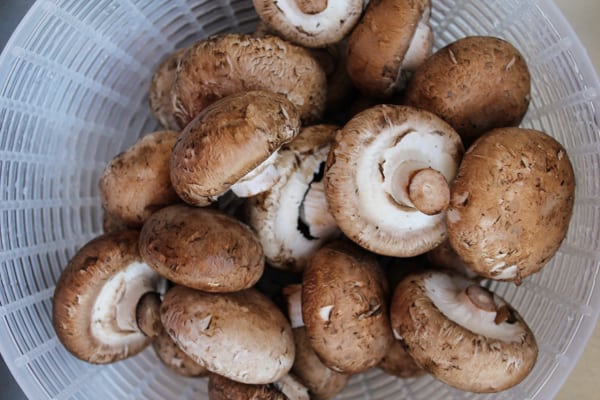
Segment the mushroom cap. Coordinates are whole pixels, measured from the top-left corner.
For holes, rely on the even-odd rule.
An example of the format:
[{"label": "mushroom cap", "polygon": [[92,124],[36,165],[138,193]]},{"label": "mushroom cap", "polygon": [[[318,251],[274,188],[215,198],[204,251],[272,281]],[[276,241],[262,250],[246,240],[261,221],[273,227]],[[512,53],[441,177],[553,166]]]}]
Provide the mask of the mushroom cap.
[{"label": "mushroom cap", "polygon": [[159,65],[155,71],[152,78],[149,93],[149,102],[152,114],[157,121],[166,129],[179,131],[181,128],[174,115],[174,111],[172,99],[172,90],[176,80],[178,65],[184,54],[187,48],[183,48],[175,51],[168,55]]},{"label": "mushroom cap", "polygon": [[200,377],[207,376],[208,372],[205,367],[197,363],[182,350],[177,345],[174,341],[164,329],[162,329],[159,335],[154,340],[152,344],[156,354],[163,364],[179,375],[187,377]]},{"label": "mushroom cap", "polygon": [[325,172],[325,188],[330,210],[340,229],[352,240],[364,248],[379,254],[400,257],[409,257],[421,254],[435,247],[447,237],[444,221],[444,212],[434,215],[427,215],[413,208],[399,204],[391,195],[392,178],[397,167],[407,160],[415,160],[442,173],[448,182],[453,179],[463,154],[462,143],[457,133],[446,123],[431,113],[406,106],[377,105],[354,116],[337,134],[329,154]]},{"label": "mushroom cap", "polygon": [[177,72],[177,77],[173,92],[175,115],[181,126],[185,126],[203,109],[216,100],[240,91],[257,90],[270,91],[284,95],[297,109],[304,123],[319,120],[325,107],[326,95],[326,78],[323,70],[306,49],[299,47],[274,36],[255,38],[248,35],[227,34],[210,37],[194,44],[181,60]]},{"label": "mushroom cap", "polygon": [[378,365],[378,367],[388,374],[399,377],[404,379],[418,377],[423,375],[427,372],[416,364],[412,357],[407,353],[401,341],[397,340],[394,340],[387,353]]},{"label": "mushroom cap", "polygon": [[463,261],[474,271],[480,275],[492,279],[518,282],[523,278],[540,270],[556,252],[566,235],[574,204],[575,179],[573,169],[565,149],[555,139],[540,131],[517,128],[500,128],[484,134],[467,151],[451,188],[451,199],[446,218],[450,244]]},{"label": "mushroom cap", "polygon": [[310,256],[326,241],[339,235],[340,231],[328,211],[327,202],[323,195],[319,198],[321,202],[313,206],[318,207],[320,203],[322,216],[320,220],[312,221],[318,223],[319,227],[312,227],[303,215],[304,206],[307,202],[309,191],[319,190],[318,185],[322,185],[322,172],[333,138],[338,127],[333,125],[315,125],[303,128],[298,136],[280,149],[277,164],[280,177],[277,183],[269,190],[249,199],[246,205],[249,225],[254,229],[262,245],[267,262],[274,267],[298,272],[303,270]]},{"label": "mushroom cap", "polygon": [[177,284],[209,292],[227,292],[241,290],[253,286],[260,278],[264,269],[264,257],[260,243],[251,229],[238,220],[215,209],[192,207],[181,203],[163,209],[152,215],[144,225],[140,233],[139,242],[141,257],[162,276]]},{"label": "mushroom cap", "polygon": [[161,316],[164,327],[180,348],[193,359],[210,371],[239,382],[251,384],[265,384],[275,382],[288,373],[292,366],[295,353],[292,331],[288,321],[274,303],[255,289],[249,289],[232,293],[207,293],[176,285],[165,294],[161,309]]},{"label": "mushroom cap", "polygon": [[393,340],[387,310],[387,298],[385,277],[374,256],[349,242],[336,241],[327,244],[317,251],[310,260],[303,274],[302,285],[302,315],[310,342],[314,351],[326,366],[333,370],[341,373],[350,374],[362,372],[378,364],[387,352]]},{"label": "mushroom cap", "polygon": [[307,47],[322,47],[339,42],[353,29],[362,14],[364,0],[334,1],[323,1],[323,6],[313,10],[305,10],[298,4],[298,0],[253,0],[254,7],[261,20],[272,30],[291,42]]},{"label": "mushroom cap", "polygon": [[347,68],[351,79],[360,91],[365,94],[379,97],[391,95],[401,81],[402,63],[408,51],[419,24],[424,18],[428,20],[431,7],[431,0],[382,0],[369,2],[363,16],[350,35],[348,46]]},{"label": "mushroom cap", "polygon": [[185,202],[198,206],[206,206],[216,197],[227,191],[230,187],[265,161],[282,145],[290,141],[299,133],[300,123],[296,109],[283,95],[262,91],[248,91],[234,94],[220,100],[203,110],[182,132],[173,149],[170,162],[171,181],[175,190]]},{"label": "mushroom cap", "polygon": [[247,400],[289,400],[286,396],[277,389],[274,385],[268,384],[263,384],[257,385],[238,382],[217,374],[211,373],[208,380],[208,400],[234,400],[238,399]]},{"label": "mushroom cap", "polygon": [[100,190],[102,205],[105,211],[124,225],[133,228],[139,228],[154,212],[163,207],[181,201],[171,184],[169,162],[173,147],[179,135],[178,131],[157,131],[144,136],[132,146],[112,159],[105,168],[100,179]]},{"label": "mushroom cap", "polygon": [[331,399],[345,388],[350,376],[335,371],[324,365],[312,348],[312,347],[304,326],[293,329],[296,353],[295,359],[292,371],[307,388],[311,395],[311,399],[318,400],[322,400]]},{"label": "mushroom cap", "polygon": [[533,334],[520,315],[501,298],[490,293],[497,311],[505,310],[509,318],[499,323],[495,319],[500,312],[483,312],[458,300],[460,294],[474,282],[451,272],[428,271],[413,274],[402,280],[395,290],[390,309],[391,322],[395,337],[403,342],[405,348],[417,364],[445,383],[463,390],[475,392],[495,392],[507,389],[515,385],[525,378],[532,369],[537,357],[537,347]]},{"label": "mushroom cap", "polygon": [[471,36],[456,41],[439,50],[426,60],[415,73],[407,86],[404,103],[433,112],[454,127],[461,136],[466,146],[483,133],[494,128],[519,125],[527,110],[530,100],[530,74],[525,60],[518,50],[510,43],[500,38],[480,36]]},{"label": "mushroom cap", "polygon": [[54,291],[52,316],[54,329],[61,343],[77,358],[91,363],[102,364],[118,361],[132,356],[140,352],[153,340],[141,332],[136,321],[136,307],[139,300],[145,293],[158,290],[161,279],[155,272],[142,261],[138,251],[138,231],[124,230],[99,236],[86,244],[78,251],[61,274]]}]

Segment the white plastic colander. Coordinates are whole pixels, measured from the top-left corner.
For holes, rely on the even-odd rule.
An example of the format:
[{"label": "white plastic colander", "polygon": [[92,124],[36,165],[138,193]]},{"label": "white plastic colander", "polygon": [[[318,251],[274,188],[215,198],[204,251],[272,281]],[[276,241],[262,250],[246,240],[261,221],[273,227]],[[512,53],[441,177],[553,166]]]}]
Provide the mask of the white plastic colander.
[{"label": "white plastic colander", "polygon": [[[20,24],[0,57],[0,351],[26,395],[33,399],[206,399],[206,380],[177,377],[160,364],[151,349],[131,359],[108,366],[95,366],[76,360],[59,344],[51,324],[51,301],[55,283],[70,258],[85,243],[102,232],[98,178],[107,161],[157,126],[150,114],[147,96],[152,71],[166,54],[206,36],[224,32],[252,32],[257,20],[250,0],[180,0],[158,1],[128,0],[38,0]],[[600,85],[588,58],[572,29],[551,0],[433,0],[432,23],[436,34],[435,49],[466,35],[485,34],[503,37],[520,49],[529,63],[533,79],[531,107],[522,126],[546,131],[564,144],[574,165],[577,181],[575,210],[567,237],[555,258],[542,272],[525,280],[521,286],[493,283],[490,287],[514,305],[529,323],[541,347],[537,364],[528,378],[513,389],[494,395],[477,395],[458,391],[427,377],[401,381],[374,369],[353,378],[339,399],[550,399],[555,395],[580,356],[596,322],[600,309],[600,112]]]}]

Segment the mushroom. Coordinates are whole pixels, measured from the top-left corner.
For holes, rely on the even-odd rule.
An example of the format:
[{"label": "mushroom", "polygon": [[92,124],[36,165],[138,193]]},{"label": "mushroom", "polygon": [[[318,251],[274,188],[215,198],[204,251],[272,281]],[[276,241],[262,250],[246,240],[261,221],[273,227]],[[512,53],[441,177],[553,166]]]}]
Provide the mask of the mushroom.
[{"label": "mushroom", "polygon": [[338,113],[344,113],[353,100],[356,90],[348,74],[346,66],[347,60],[347,41],[342,41],[335,44],[322,48],[310,49],[312,55],[322,67],[326,75],[327,83],[327,94],[325,111],[327,114]]},{"label": "mushroom", "polygon": [[391,305],[390,316],[395,337],[402,342],[407,351],[417,364],[445,383],[463,390],[475,392],[496,392],[510,388],[524,379],[534,366],[537,356],[537,347],[533,334],[521,317],[508,303],[487,289],[460,275],[448,272],[428,271],[407,276],[396,288]]},{"label": "mushroom", "polygon": [[179,64],[172,99],[176,117],[181,126],[185,126],[203,109],[216,100],[237,92],[251,90],[261,90],[270,91],[284,95],[297,109],[304,123],[318,120],[322,115],[325,106],[326,92],[326,77],[322,69],[307,50],[275,36],[256,38],[248,35],[226,34],[211,37],[193,44]]},{"label": "mushroom", "polygon": [[575,179],[573,169],[566,151],[562,145],[544,132],[513,127],[495,129],[481,136],[466,153],[451,189],[451,199],[446,219],[450,244],[462,260],[476,273],[487,278],[519,283],[521,279],[539,271],[554,255],[566,235],[574,204]]},{"label": "mushroom", "polygon": [[436,52],[417,70],[408,85],[405,94],[405,104],[430,111],[439,116],[455,128],[462,138],[467,147],[479,136],[485,132],[494,128],[518,125],[527,111],[530,100],[530,74],[525,60],[518,50],[511,44],[503,39],[492,37],[471,36],[457,40]]},{"label": "mushroom", "polygon": [[268,384],[279,380],[291,370],[295,354],[292,331],[287,319],[268,298],[253,288],[231,293],[207,293],[176,285],[166,293],[161,308],[161,319],[166,330],[182,350],[198,363],[204,366],[210,371],[236,381],[249,384]]},{"label": "mushroom", "polygon": [[326,244],[313,255],[303,274],[302,285],[302,316],[312,348],[324,364],[334,371],[346,374],[360,373],[378,364],[387,352],[393,340],[387,310],[387,287],[383,273],[373,255],[354,245],[350,242],[337,241]]},{"label": "mushroom", "polygon": [[176,80],[177,72],[177,68],[187,48],[183,48],[169,54],[159,65],[155,71],[152,78],[149,93],[149,102],[152,114],[157,121],[166,129],[179,131],[181,127],[175,118],[172,99],[172,90]]},{"label": "mushroom", "polygon": [[288,374],[279,380],[271,384],[255,385],[240,383],[216,374],[210,374],[208,384],[208,396],[209,400],[236,400],[240,399],[255,400],[310,400],[307,390],[294,376]]},{"label": "mushroom", "polygon": [[177,284],[209,292],[226,292],[242,290],[253,286],[260,278],[264,269],[264,256],[259,242],[252,230],[241,222],[217,210],[206,208],[196,208],[181,203],[163,209],[152,215],[144,225],[140,233],[139,242],[141,257],[162,276]]},{"label": "mushroom", "polygon": [[132,146],[112,159],[105,168],[100,179],[100,192],[103,209],[114,220],[113,224],[122,225],[132,228],[139,228],[156,211],[161,208],[181,201],[170,183],[170,176],[169,161],[173,147],[179,135],[178,131],[158,131],[146,135],[140,139]]},{"label": "mushroom", "polygon": [[369,2],[362,18],[350,35],[348,46],[347,68],[350,78],[359,90],[364,94],[379,97],[388,97],[396,91],[403,89],[410,74],[416,70],[431,53],[433,41],[433,34],[429,24],[431,5],[430,0],[383,0]]},{"label": "mushroom", "polygon": [[428,262],[435,267],[449,269],[466,277],[474,280],[479,278],[478,274],[473,271],[458,255],[451,246],[448,239],[441,244],[425,254]]},{"label": "mushroom", "polygon": [[156,354],[163,364],[179,375],[187,377],[203,377],[208,375],[208,372],[205,367],[197,363],[178,347],[174,341],[164,329],[162,329],[159,335],[154,340],[152,344]]},{"label": "mushroom", "polygon": [[410,257],[424,253],[435,247],[446,238],[446,229],[444,224],[445,210],[449,200],[448,184],[454,177],[463,153],[462,144],[458,135],[449,125],[431,113],[405,106],[378,105],[357,114],[338,133],[331,148],[325,170],[325,191],[330,210],[340,229],[352,240],[364,248],[379,254],[398,257]]},{"label": "mushroom", "polygon": [[364,0],[335,1],[321,0],[253,0],[254,7],[258,15],[270,30],[277,32],[280,36],[293,43],[307,47],[324,47],[339,42],[352,30],[358,21],[363,11]]},{"label": "mushroom", "polygon": [[338,236],[340,232],[333,218],[329,212],[322,181],[324,167],[332,140],[338,127],[331,125],[316,125],[303,128],[298,137],[280,149],[277,164],[279,180],[271,189],[248,200],[247,205],[248,223],[255,231],[262,245],[266,260],[271,266],[298,272],[303,270],[310,255],[326,241]]},{"label": "mushroom", "polygon": [[111,363],[133,356],[150,344],[156,332],[156,319],[159,315],[157,309],[159,302],[145,295],[149,293],[160,293],[164,280],[141,260],[138,250],[138,232],[126,230],[102,235],[85,244],[75,255],[61,274],[54,291],[52,318],[54,329],[58,338],[68,351],[81,360],[97,364]]},{"label": "mushroom", "polygon": [[401,341],[397,340],[394,340],[387,353],[378,365],[378,367],[386,373],[395,376],[405,379],[418,377],[423,375],[426,373],[424,369],[417,365],[413,359],[406,351]]},{"label": "mushroom", "polygon": [[299,380],[308,390],[313,400],[325,400],[333,398],[345,388],[350,376],[335,371],[324,365],[312,348],[305,327],[298,327],[293,329],[296,353],[295,359],[292,371]]},{"label": "mushroom", "polygon": [[274,165],[279,147],[293,139],[300,131],[300,121],[295,108],[283,95],[262,91],[252,91],[233,94],[216,102],[208,107],[183,130],[173,149],[170,162],[170,174],[173,187],[182,199],[191,205],[206,206],[230,189],[239,197],[248,197],[269,189],[280,177]]}]

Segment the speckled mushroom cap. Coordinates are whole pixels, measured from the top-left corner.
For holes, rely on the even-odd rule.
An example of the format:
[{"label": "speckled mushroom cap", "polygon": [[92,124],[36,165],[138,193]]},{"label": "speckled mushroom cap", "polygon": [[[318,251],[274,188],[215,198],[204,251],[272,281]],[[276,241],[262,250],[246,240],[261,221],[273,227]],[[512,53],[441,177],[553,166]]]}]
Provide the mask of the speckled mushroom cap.
[{"label": "speckled mushroom cap", "polygon": [[255,384],[265,384],[277,381],[289,372],[293,363],[295,352],[292,332],[288,321],[274,303],[255,289],[249,289],[232,293],[207,293],[176,285],[166,293],[161,308],[161,319],[166,330],[182,350],[197,362],[204,366],[210,371],[242,383]]},{"label": "speckled mushroom cap", "polygon": [[321,117],[325,106],[326,96],[326,79],[324,71],[307,50],[274,36],[255,38],[248,35],[226,34],[211,37],[194,44],[182,59],[177,70],[177,77],[173,92],[173,103],[176,117],[181,126],[185,126],[203,109],[218,99],[240,91],[257,90],[271,91],[284,95],[297,108],[304,123],[315,121]]},{"label": "speckled mushroom cap", "polygon": [[326,366],[319,358],[312,348],[305,327],[298,327],[293,329],[296,351],[295,359],[292,371],[295,375],[308,389],[312,399],[317,400],[325,400],[333,398],[345,388],[350,376],[334,371]]},{"label": "speckled mushroom cap", "polygon": [[87,362],[98,364],[112,363],[132,356],[143,350],[153,340],[141,331],[136,321],[136,310],[139,299],[148,292],[160,291],[161,277],[142,261],[138,251],[138,231],[126,230],[103,235],[92,240],[82,247],[70,261],[58,280],[53,298],[52,322],[56,333],[61,343],[76,357]]},{"label": "speckled mushroom cap", "polygon": [[361,373],[378,364],[387,352],[393,340],[387,310],[387,283],[384,275],[374,256],[350,242],[338,241],[326,244],[313,255],[303,274],[302,283],[302,316],[312,348],[325,365],[335,371],[347,374]]},{"label": "speckled mushroom cap", "polygon": [[264,268],[264,257],[260,243],[251,229],[239,221],[215,209],[194,207],[182,204],[165,207],[151,216],[141,230],[139,240],[140,253],[144,260],[162,276],[177,284],[209,292],[229,292],[245,289],[254,285],[262,275]]},{"label": "speckled mushroom cap", "polygon": [[296,109],[283,95],[262,91],[248,91],[234,94],[220,100],[203,110],[182,132],[173,149],[170,162],[170,173],[172,185],[181,198],[188,203],[197,206],[206,206],[233,186],[258,168],[264,169],[274,162],[273,155],[282,145],[292,140],[300,132],[300,123]]},{"label": "speckled mushroom cap", "polygon": [[364,0],[335,1],[319,0],[253,0],[254,8],[261,19],[271,29],[289,41],[307,47],[324,47],[342,40],[352,29],[358,21],[362,13]]},{"label": "speckled mushroom cap", "polygon": [[249,199],[246,205],[249,225],[254,229],[260,239],[267,262],[274,267],[298,272],[303,270],[310,256],[326,241],[341,234],[334,220],[329,212],[322,181],[324,166],[332,140],[338,127],[333,125],[314,125],[302,129],[298,137],[281,148],[277,162],[277,167],[280,177],[277,183],[269,190]]},{"label": "speckled mushroom cap", "polygon": [[180,132],[168,130],[149,133],[140,139],[132,146],[112,159],[106,166],[100,179],[99,187],[103,209],[114,220],[117,225],[133,228],[140,228],[143,224],[154,212],[163,207],[181,201],[171,184],[169,162],[174,145]]},{"label": "speckled mushroom cap", "polygon": [[187,377],[200,377],[207,376],[208,372],[205,367],[199,364],[192,359],[182,350],[178,346],[163,328],[159,334],[152,343],[153,348],[156,354],[163,364],[179,375]]},{"label": "speckled mushroom cap", "polygon": [[369,2],[362,18],[350,35],[348,46],[347,69],[352,81],[362,93],[373,96],[382,97],[388,96],[405,84],[406,71],[413,71],[431,54],[432,32],[428,25],[431,6],[430,0],[383,0]]},{"label": "speckled mushroom cap", "polygon": [[157,121],[166,129],[179,131],[181,128],[174,115],[174,111],[172,99],[172,92],[177,76],[177,67],[187,48],[182,48],[168,55],[159,65],[155,71],[152,78],[149,93],[149,103],[152,114]]},{"label": "speckled mushroom cap", "polygon": [[538,350],[533,334],[519,314],[501,298],[460,275],[447,272],[428,271],[409,275],[396,287],[390,308],[391,323],[396,338],[402,341],[406,349],[416,363],[442,381],[459,389],[475,392],[496,392],[510,388],[524,379],[534,366]]},{"label": "speckled mushroom cap", "polygon": [[269,384],[254,385],[237,382],[217,374],[211,373],[208,380],[208,400],[232,400],[236,399],[251,400],[290,400],[275,387]]},{"label": "speckled mushroom cap", "polygon": [[404,103],[433,112],[454,127],[461,136],[467,148],[479,135],[494,128],[519,125],[527,110],[530,102],[530,74],[525,59],[513,45],[503,39],[492,37],[473,36],[457,40],[436,52],[417,70],[407,86]]},{"label": "speckled mushroom cap", "polygon": [[551,137],[540,131],[517,128],[501,128],[489,132],[480,137],[468,150],[451,187],[451,199],[446,220],[450,244],[463,261],[479,275],[492,279],[519,282],[523,278],[540,270],[554,255],[566,235],[574,204],[575,177],[569,158],[563,146]]},{"label": "speckled mushroom cap", "polygon": [[281,379],[270,384],[266,384],[256,385],[240,383],[216,374],[209,374],[208,391],[209,400],[310,400],[309,394],[306,388],[297,380],[295,376],[288,374]]},{"label": "speckled mushroom cap", "polygon": [[[450,182],[454,177],[463,153],[463,148],[458,134],[446,123],[431,113],[404,106],[378,105],[356,115],[338,132],[329,154],[325,174],[325,188],[330,210],[341,230],[353,241],[369,250],[380,254],[401,257],[409,257],[424,253],[441,243],[446,238],[445,211],[432,215],[425,214],[395,194],[398,190],[396,185],[398,172],[404,172],[405,166],[418,165],[438,171],[445,181]],[[437,188],[430,194],[437,196]]]},{"label": "speckled mushroom cap", "polygon": [[401,341],[398,340],[394,340],[387,353],[378,365],[385,373],[405,379],[418,377],[423,375],[427,372],[416,364],[412,357],[407,353]]}]

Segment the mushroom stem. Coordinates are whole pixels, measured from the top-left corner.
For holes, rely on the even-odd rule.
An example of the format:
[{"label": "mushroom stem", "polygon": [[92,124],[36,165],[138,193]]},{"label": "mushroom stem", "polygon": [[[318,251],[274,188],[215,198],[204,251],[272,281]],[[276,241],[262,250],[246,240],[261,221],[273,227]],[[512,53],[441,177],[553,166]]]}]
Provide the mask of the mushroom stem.
[{"label": "mushroom stem", "polygon": [[323,181],[310,183],[311,184],[304,198],[300,208],[300,219],[308,228],[308,232],[311,237],[317,239],[330,236],[338,229],[335,221],[328,208]]},{"label": "mushroom stem", "polygon": [[458,294],[459,299],[463,301],[467,301],[478,309],[483,311],[490,312],[496,312],[496,306],[491,292],[485,288],[479,285],[475,284],[471,284]]},{"label": "mushroom stem", "polygon": [[136,320],[140,330],[147,336],[154,338],[159,336],[162,330],[162,324],[160,318],[160,308],[161,302],[159,293],[154,292],[148,292],[142,296],[136,307]]},{"label": "mushroom stem", "polygon": [[303,14],[317,14],[323,11],[327,8],[328,4],[328,0],[296,0],[296,4]]},{"label": "mushroom stem", "polygon": [[428,215],[436,215],[443,211],[448,207],[450,198],[450,192],[448,183],[443,175],[438,171],[431,168],[424,163],[412,160],[408,160],[400,164],[393,173],[392,180],[392,190],[391,195],[399,204],[414,208]]},{"label": "mushroom stem", "polygon": [[284,287],[281,291],[286,300],[288,312],[288,316],[292,328],[296,328],[304,326],[304,322],[302,316],[302,300],[301,296],[302,290],[302,284],[292,284]]}]

